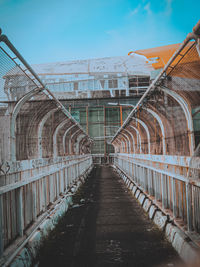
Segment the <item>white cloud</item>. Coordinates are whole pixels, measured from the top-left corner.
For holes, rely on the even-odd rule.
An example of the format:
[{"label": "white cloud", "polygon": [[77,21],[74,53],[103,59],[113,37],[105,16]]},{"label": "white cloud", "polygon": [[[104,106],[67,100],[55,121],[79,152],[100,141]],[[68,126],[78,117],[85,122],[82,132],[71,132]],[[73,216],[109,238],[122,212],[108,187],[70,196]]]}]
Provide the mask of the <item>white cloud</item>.
[{"label": "white cloud", "polygon": [[117,35],[119,33],[115,30],[108,30],[104,32],[106,33],[106,34],[112,37]]},{"label": "white cloud", "polygon": [[129,15],[132,16],[136,15],[138,13],[141,6],[142,5],[138,5],[136,8],[131,11]]},{"label": "white cloud", "polygon": [[153,14],[152,13],[150,6],[150,2],[149,2],[144,6],[144,10],[148,12],[146,13],[149,15]]},{"label": "white cloud", "polygon": [[170,16],[172,12],[172,4],[173,0],[166,0],[166,6],[165,15],[166,15]]}]

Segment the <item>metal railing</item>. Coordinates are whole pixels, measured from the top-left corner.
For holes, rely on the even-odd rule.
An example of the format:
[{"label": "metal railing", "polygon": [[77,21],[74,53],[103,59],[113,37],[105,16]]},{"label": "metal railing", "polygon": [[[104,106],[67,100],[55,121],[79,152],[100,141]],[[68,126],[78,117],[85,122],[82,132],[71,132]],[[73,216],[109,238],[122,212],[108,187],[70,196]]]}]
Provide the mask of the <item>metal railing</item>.
[{"label": "metal railing", "polygon": [[46,166],[47,170],[42,169],[42,171],[37,174],[32,176],[28,176],[19,181],[0,187],[0,255],[2,255],[5,249],[17,239],[15,238],[25,236],[27,231],[39,217],[41,215],[46,213],[55,201],[62,197],[63,194],[67,193],[71,185],[89,169],[92,165],[92,157],[88,154],[83,156],[79,156],[79,159],[72,158],[71,163],[68,159],[68,164],[65,164],[61,167],[50,168]]},{"label": "metal railing", "polygon": [[114,156],[114,165],[122,171],[146,194],[158,205],[170,215],[172,219],[183,222],[181,223],[188,227],[184,230],[194,231],[200,233],[200,204],[199,200],[200,194],[200,182],[191,180],[187,178],[187,176],[178,174],[171,171],[168,171],[148,165],[138,161],[132,157],[127,156],[118,154]]}]

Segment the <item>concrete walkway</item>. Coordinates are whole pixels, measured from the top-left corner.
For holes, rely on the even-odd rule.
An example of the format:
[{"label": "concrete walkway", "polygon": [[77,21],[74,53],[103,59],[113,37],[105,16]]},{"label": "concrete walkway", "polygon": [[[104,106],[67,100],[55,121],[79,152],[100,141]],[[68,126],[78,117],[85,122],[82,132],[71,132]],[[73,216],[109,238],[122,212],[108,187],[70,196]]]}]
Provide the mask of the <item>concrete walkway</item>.
[{"label": "concrete walkway", "polygon": [[140,266],[177,266],[179,258],[173,248],[165,239],[163,234],[148,218],[141,207],[128,191],[124,185],[122,179],[115,173],[111,167],[105,166],[94,168],[89,179],[83,187],[82,191],[76,196],[83,205],[72,208],[61,221],[57,228],[47,241],[42,249],[39,261],[41,266],[61,266],[92,267],[97,267]]}]

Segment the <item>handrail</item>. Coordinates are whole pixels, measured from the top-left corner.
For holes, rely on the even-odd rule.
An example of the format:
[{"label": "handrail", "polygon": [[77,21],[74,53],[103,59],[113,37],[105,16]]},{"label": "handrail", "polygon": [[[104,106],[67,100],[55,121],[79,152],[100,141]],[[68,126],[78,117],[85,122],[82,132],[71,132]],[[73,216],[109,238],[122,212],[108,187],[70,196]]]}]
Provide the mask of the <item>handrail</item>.
[{"label": "handrail", "polygon": [[125,158],[126,161],[130,163],[133,163],[139,166],[144,167],[153,171],[155,171],[162,174],[169,176],[181,181],[191,183],[189,184],[195,185],[199,187],[200,187],[200,182],[196,181],[197,180],[192,180],[188,178],[186,177],[188,176],[185,176],[178,174],[170,172],[153,167],[152,166],[137,162],[138,161],[134,161],[134,159],[130,160],[130,158],[123,156],[119,156],[119,158],[120,160],[120,157]]},{"label": "handrail", "polygon": [[161,205],[164,210],[170,210],[173,214],[174,219],[178,218],[177,219],[182,222],[186,227],[185,223],[187,224],[187,228],[189,232],[194,231],[194,233],[200,233],[200,221],[199,217],[200,205],[198,200],[200,193],[200,182],[189,179],[185,176],[163,170],[141,163],[135,162],[133,158],[129,160],[129,158],[124,156],[116,155],[114,157],[114,166],[118,167],[123,170],[124,174],[130,176],[132,180],[138,184],[142,190],[148,194],[151,199],[154,199],[157,204]]},{"label": "handrail", "polygon": [[18,182],[10,184],[0,187],[0,195],[1,195],[10,191],[18,188],[31,183],[41,179],[45,176],[48,176],[66,168],[72,167],[74,164],[78,164],[85,161],[86,160],[90,158],[90,156],[87,156],[83,159],[82,159],[75,163],[68,164],[67,166],[63,166],[58,168],[54,168],[52,171],[44,172],[38,175],[37,175],[25,180],[22,180]]}]

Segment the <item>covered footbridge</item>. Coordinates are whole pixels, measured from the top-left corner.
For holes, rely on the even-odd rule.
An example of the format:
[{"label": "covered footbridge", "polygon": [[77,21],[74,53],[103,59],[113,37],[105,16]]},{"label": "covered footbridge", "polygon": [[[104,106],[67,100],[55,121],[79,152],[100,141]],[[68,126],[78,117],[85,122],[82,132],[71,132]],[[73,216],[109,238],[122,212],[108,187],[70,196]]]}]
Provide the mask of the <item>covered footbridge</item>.
[{"label": "covered footbridge", "polygon": [[[64,63],[51,66],[47,65],[30,66],[16,49],[5,35],[0,34],[0,86],[1,90],[0,123],[1,128],[0,143],[0,265],[8,266],[15,263],[20,256],[30,260],[34,255],[40,239],[38,232],[45,236],[49,230],[53,229],[61,214],[67,210],[73,193],[89,174],[95,164],[110,164],[125,182],[127,186],[143,206],[145,210],[167,237],[184,261],[197,259],[199,254],[200,238],[200,145],[200,51],[200,23],[198,23],[182,44],[161,49],[136,51],[125,58],[81,62],[78,67],[74,61],[66,67]],[[32,251],[30,257],[27,246],[31,247]],[[169,62],[163,65],[163,57]],[[51,223],[45,223],[51,219]]]}]

